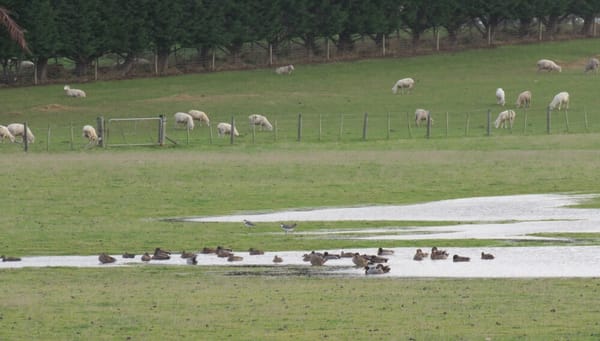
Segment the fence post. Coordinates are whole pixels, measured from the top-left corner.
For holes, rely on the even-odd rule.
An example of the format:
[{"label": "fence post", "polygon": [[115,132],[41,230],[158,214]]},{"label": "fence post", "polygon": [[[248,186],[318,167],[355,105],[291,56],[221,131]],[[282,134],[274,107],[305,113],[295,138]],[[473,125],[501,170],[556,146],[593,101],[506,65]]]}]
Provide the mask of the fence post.
[{"label": "fence post", "polygon": [[549,107],[547,109],[546,121],[547,125],[547,134],[550,134],[551,128],[551,111]]},{"label": "fence post", "polygon": [[24,125],[23,139],[24,151],[27,152],[28,152],[28,144],[29,146],[28,137],[28,125],[26,121],[25,121],[23,125]]},{"label": "fence post", "polygon": [[48,124],[47,136],[46,145],[46,151],[49,151],[49,146],[50,142],[51,132],[50,124]]},{"label": "fence post", "polygon": [[326,38],[326,60],[329,61],[330,57],[330,43],[329,38]]},{"label": "fence post", "polygon": [[527,115],[527,109],[524,109],[524,122],[523,135],[527,134],[526,133],[527,121],[528,116],[527,118],[528,113]]},{"label": "fence post", "polygon": [[565,118],[566,130],[568,134],[569,132],[569,124],[568,111],[566,108],[564,112]]},{"label": "fence post", "polygon": [[487,136],[491,136],[491,111],[489,108],[487,111]]},{"label": "fence post", "polygon": [[[101,147],[105,148],[105,137],[104,124],[104,120],[103,116],[99,116],[101,117],[97,117],[97,125],[98,137],[98,141]],[[161,126],[159,121],[159,135]]]},{"label": "fence post", "polygon": [[74,136],[73,123],[71,120],[70,125],[70,149],[73,150],[74,150]]},{"label": "fence post", "polygon": [[387,114],[387,138],[389,141],[390,137],[391,123],[391,119],[389,111]]},{"label": "fence post", "polygon": [[215,71],[215,64],[216,54],[214,48],[212,51],[212,55],[211,70],[214,71]]},{"label": "fence post", "polygon": [[212,146],[213,142],[213,136],[212,125],[209,124],[208,126],[209,128],[209,142]]},{"label": "fence post", "polygon": [[382,37],[382,54],[385,58],[386,52],[386,48],[385,44],[386,44],[385,34],[383,34]]},{"label": "fence post", "polygon": [[302,115],[300,112],[298,115],[297,136],[297,141],[300,142],[302,138]]},{"label": "fence post", "polygon": [[256,129],[256,125],[254,124],[252,124],[252,144],[255,144]]},{"label": "fence post", "polygon": [[588,131],[588,121],[587,110],[586,112],[584,107],[584,120],[586,132]]},{"label": "fence post", "polygon": [[429,112],[428,110],[427,119],[426,136],[427,140],[428,139],[431,137],[431,127],[432,123],[430,110]]},{"label": "fence post", "polygon": [[234,143],[235,122],[234,115],[232,115],[231,118],[231,122],[230,139],[230,144],[233,145]]},{"label": "fence post", "polygon": [[445,113],[446,119],[446,137],[448,137],[449,133],[449,113],[447,112]]},{"label": "fence post", "polygon": [[269,65],[272,65],[273,63],[273,53],[272,44],[269,44]]},{"label": "fence post", "polygon": [[362,137],[363,141],[366,140],[367,134],[368,118],[368,114],[366,111],[364,114],[363,124],[363,128]]},{"label": "fence post", "polygon": [[[166,135],[166,116],[162,114],[160,115],[159,116],[159,130],[158,143],[160,146],[164,146],[164,143]],[[102,117],[102,126],[104,126],[104,120]]]}]

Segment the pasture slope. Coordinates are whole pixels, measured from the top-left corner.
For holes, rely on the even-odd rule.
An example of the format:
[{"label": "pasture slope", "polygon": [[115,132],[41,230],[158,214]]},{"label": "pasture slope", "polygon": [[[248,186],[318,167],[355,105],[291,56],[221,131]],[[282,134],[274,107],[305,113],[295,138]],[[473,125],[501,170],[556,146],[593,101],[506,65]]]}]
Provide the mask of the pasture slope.
[{"label": "pasture slope", "polygon": [[[0,143],[0,188],[4,189],[0,218],[0,253],[18,256],[145,252],[161,247],[178,251],[221,245],[244,251],[251,247],[269,250],[346,250],[362,247],[473,247],[529,245],[510,241],[358,241],[329,239],[282,233],[276,223],[249,230],[240,223],[182,223],[164,218],[308,207],[420,202],[440,199],[490,195],[563,192],[600,193],[597,177],[600,143],[597,86],[598,76],[582,72],[588,58],[597,54],[597,39],[535,45],[514,46],[403,59],[384,59],[322,65],[298,65],[292,77],[276,77],[271,70],[261,70],[78,84],[89,96],[84,99],[65,98],[61,85],[0,90],[0,124],[27,120],[37,137],[27,155],[16,144]],[[299,340],[304,339],[465,340],[552,339],[593,340],[600,336],[596,299],[600,285],[599,279],[425,279],[351,278],[331,276],[327,268],[285,267],[270,268],[169,267],[157,265],[94,269],[59,268],[3,270],[0,297],[0,339],[168,339]],[[192,130],[189,142],[160,148],[85,148],[83,138],[70,150],[70,128],[94,123],[97,116],[132,117],[184,111],[195,108],[208,112],[213,122],[230,119],[233,113],[241,123],[251,112],[275,116],[279,127],[277,142],[269,132],[259,132],[253,145],[249,128],[241,125],[241,136],[234,146],[216,138],[209,144],[207,127]],[[530,126],[519,126],[519,113],[514,131],[495,131],[487,138],[482,121],[471,121],[469,137],[464,137],[465,113],[495,108],[495,88],[503,87],[510,105],[521,90],[530,89],[533,93]],[[448,138],[440,132],[427,141],[413,126],[411,139],[400,119],[418,107],[461,115]],[[565,90],[571,92],[570,133],[562,125],[546,135],[544,109],[555,93]],[[302,223],[297,227],[304,230],[415,225],[411,222],[373,222]],[[409,76],[418,80],[411,95],[392,95],[391,87],[397,79]],[[334,115],[328,132],[319,144],[311,117]],[[563,73],[536,73],[535,62],[541,58],[553,59],[563,66]],[[305,115],[307,133],[301,144],[295,140],[297,113]],[[389,141],[384,131],[388,111],[397,113]],[[369,112],[369,135],[366,142],[360,139],[364,112]],[[577,235],[577,243],[598,244],[597,235]],[[339,113],[345,114],[343,141],[338,141]],[[169,128],[169,134],[179,141],[185,141],[185,131]],[[589,124],[585,132],[577,113],[588,112]],[[48,152],[45,139],[48,126],[52,133]],[[587,205],[598,209],[600,202],[594,201]],[[559,113],[553,122],[565,122]]]}]

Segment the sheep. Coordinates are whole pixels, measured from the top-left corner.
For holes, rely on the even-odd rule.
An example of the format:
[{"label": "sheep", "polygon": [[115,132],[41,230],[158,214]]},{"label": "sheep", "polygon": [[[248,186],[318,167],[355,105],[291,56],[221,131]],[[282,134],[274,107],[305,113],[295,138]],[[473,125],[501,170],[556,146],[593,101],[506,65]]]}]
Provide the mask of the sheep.
[{"label": "sheep", "polygon": [[0,141],[1,139],[3,143],[4,141],[4,140],[8,138],[10,141],[10,142],[14,143],[15,142],[15,138],[11,132],[10,132],[6,126],[0,125]]},{"label": "sheep", "polygon": [[27,60],[24,60],[20,62],[20,68],[30,68],[34,67],[35,64],[31,61]]},{"label": "sheep", "polygon": [[64,88],[65,94],[69,97],[86,97],[86,93],[82,90],[78,89],[71,89],[69,85],[65,85]]},{"label": "sheep", "polygon": [[593,71],[596,73],[598,72],[598,68],[600,64],[600,61],[596,58],[591,58],[586,65],[584,71],[584,73],[587,73],[589,71]]},{"label": "sheep", "polygon": [[524,107],[528,108],[530,106],[532,94],[531,91],[522,91],[524,92],[520,93],[517,99],[516,103],[516,107],[519,108]]},{"label": "sheep", "polygon": [[[24,125],[25,124],[16,123],[12,123],[7,126],[7,128],[11,134],[15,137],[19,136],[23,137],[25,132]],[[30,143],[34,143],[35,137],[31,131],[29,127],[27,129],[27,141]]]},{"label": "sheep", "polygon": [[415,81],[411,78],[404,78],[397,81],[392,88],[392,90],[393,94],[397,94],[399,88],[400,90],[401,88],[401,93],[404,94],[404,89],[407,89],[407,92],[411,92],[410,91],[414,86]]},{"label": "sheep", "polygon": [[421,121],[425,121],[426,122],[429,116],[429,118],[432,125],[433,123],[433,118],[431,118],[430,113],[430,111],[423,109],[417,109],[415,112],[415,123],[417,127],[419,127]]},{"label": "sheep", "polygon": [[82,131],[82,137],[83,137],[88,139],[90,145],[94,145],[98,143],[98,136],[94,127],[90,125],[84,125]]},{"label": "sheep", "polygon": [[266,117],[262,115],[256,114],[254,114],[249,116],[249,121],[250,125],[257,125],[261,127],[261,131],[263,127],[264,128],[272,132],[273,128],[273,127]]},{"label": "sheep", "polygon": [[294,72],[294,66],[292,65],[285,65],[287,66],[282,66],[275,69],[275,73],[279,75],[286,74],[288,75],[292,73],[293,70]]},{"label": "sheep", "polygon": [[561,110],[564,105],[565,110],[568,109],[569,101],[569,93],[567,92],[559,92],[553,99],[549,105],[549,110],[554,110],[558,105],[558,110]]},{"label": "sheep", "polygon": [[511,129],[512,129],[514,121],[516,114],[513,110],[505,110],[500,113],[497,118],[495,122],[495,128],[500,128],[498,127],[507,128],[507,124],[506,123],[508,122]]},{"label": "sheep", "polygon": [[176,128],[179,124],[185,125],[187,129],[192,130],[194,129],[194,123],[193,118],[190,114],[182,112],[178,112],[174,114],[175,124]]},{"label": "sheep", "polygon": [[188,114],[191,115],[193,119],[199,121],[201,127],[203,122],[208,126],[210,125],[210,121],[209,118],[205,112],[197,110],[190,110],[189,109]]},{"label": "sheep", "polygon": [[[218,135],[221,136],[231,134],[231,124],[223,122],[222,122],[217,125]],[[239,136],[239,134],[237,130],[234,125],[233,130],[234,136]]]},{"label": "sheep", "polygon": [[550,72],[552,71],[556,71],[561,72],[562,70],[561,66],[557,65],[554,61],[546,59],[542,59],[537,62],[537,64],[538,72],[542,70],[546,70]]},{"label": "sheep", "polygon": [[504,106],[505,104],[505,93],[503,89],[502,88],[498,88],[496,91],[496,96],[497,104]]}]

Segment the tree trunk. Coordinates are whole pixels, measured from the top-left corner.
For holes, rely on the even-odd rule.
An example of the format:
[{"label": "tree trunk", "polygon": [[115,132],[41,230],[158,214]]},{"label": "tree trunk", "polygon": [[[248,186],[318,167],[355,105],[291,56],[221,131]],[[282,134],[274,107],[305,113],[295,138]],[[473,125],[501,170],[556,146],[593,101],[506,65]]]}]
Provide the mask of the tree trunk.
[{"label": "tree trunk", "polygon": [[530,29],[532,21],[532,18],[522,18],[524,19],[520,19],[519,26],[519,37],[522,38],[529,37],[530,33]]},{"label": "tree trunk", "polygon": [[75,74],[79,77],[86,76],[87,74],[87,70],[89,65],[89,61],[85,60],[77,60],[75,66]]},{"label": "tree trunk", "polygon": [[593,36],[593,27],[595,18],[595,14],[587,14],[582,18],[584,19],[584,23],[581,30],[581,34],[589,37]]},{"label": "tree trunk", "polygon": [[170,50],[168,49],[159,49],[157,53],[157,65],[158,73],[159,75],[163,75],[166,71],[168,67],[168,59],[170,54]]},{"label": "tree trunk", "polygon": [[340,33],[337,45],[338,50],[341,52],[351,52],[354,48],[354,43],[352,39],[352,35],[348,32],[345,31]]},{"label": "tree trunk", "polygon": [[37,74],[37,78],[40,83],[44,83],[47,82],[48,64],[48,60],[50,60],[46,57],[38,57],[36,63]]},{"label": "tree trunk", "polygon": [[134,65],[134,63],[135,59],[133,54],[132,53],[128,53],[125,58],[125,60],[121,66],[118,67],[121,69],[121,75],[123,76],[127,76],[131,71]]}]

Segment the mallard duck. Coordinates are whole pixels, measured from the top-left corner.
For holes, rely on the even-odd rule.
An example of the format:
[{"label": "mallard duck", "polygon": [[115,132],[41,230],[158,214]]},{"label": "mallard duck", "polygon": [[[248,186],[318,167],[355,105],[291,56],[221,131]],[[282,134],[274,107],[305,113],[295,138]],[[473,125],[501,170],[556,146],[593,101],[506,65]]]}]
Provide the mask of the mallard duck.
[{"label": "mallard duck", "polygon": [[389,266],[385,266],[381,264],[377,264],[377,266],[366,266],[365,269],[365,274],[367,275],[371,275],[384,274],[390,271],[390,267]]},{"label": "mallard duck", "polygon": [[249,254],[252,255],[263,255],[264,253],[264,251],[252,248],[249,249]]},{"label": "mallard duck", "polygon": [[186,252],[184,249],[181,254],[181,258],[188,259],[193,257],[197,255],[196,254],[192,252]]},{"label": "mallard duck", "polygon": [[422,252],[422,250],[421,249],[417,249],[415,255],[414,254],[413,260],[418,261],[424,260],[423,259],[428,257],[429,254],[427,253]]},{"label": "mallard duck", "polygon": [[453,257],[453,262],[469,262],[470,260],[470,258],[469,257],[461,256],[455,254]]},{"label": "mallard duck", "polygon": [[327,260],[320,255],[316,254],[313,254],[310,258],[310,262],[312,266],[320,266],[324,265]]},{"label": "mallard duck", "polygon": [[393,255],[394,253],[394,251],[390,249],[384,249],[380,247],[378,250],[377,256],[378,255],[380,256],[385,255]]},{"label": "mallard duck", "polygon": [[373,263],[386,263],[388,260],[388,258],[382,257],[375,255],[370,255],[369,257],[368,255],[368,260]]},{"label": "mallard duck", "polygon": [[170,259],[170,252],[159,249],[161,248],[156,248],[152,257],[152,259],[157,260],[166,260]]},{"label": "mallard duck", "polygon": [[152,258],[147,252],[145,253],[141,256],[141,260],[144,262],[149,262]]},{"label": "mallard duck", "polygon": [[186,263],[190,265],[197,265],[198,261],[197,260],[197,255],[194,254],[193,256],[186,259]]},{"label": "mallard duck", "polygon": [[227,261],[231,262],[238,261],[242,261],[243,259],[243,257],[241,256],[235,256],[234,254],[230,254],[227,258]]},{"label": "mallard duck", "polygon": [[493,260],[495,258],[493,254],[481,252],[481,259],[486,260]]},{"label": "mallard duck", "polygon": [[218,257],[222,258],[226,258],[233,254],[231,251],[223,248],[217,248],[216,253]]},{"label": "mallard duck", "polygon": [[448,259],[446,258],[450,255],[444,250],[438,250],[437,247],[433,247],[431,251],[431,252],[430,256],[432,260],[441,260]]},{"label": "mallard duck", "polygon": [[130,254],[132,253],[125,252],[122,256],[122,258],[127,258],[131,259],[135,258],[135,254]]},{"label": "mallard duck", "polygon": [[361,255],[357,253],[355,253],[352,259],[352,262],[358,267],[365,267],[367,266],[369,262],[368,259]]},{"label": "mallard duck", "polygon": [[2,258],[2,261],[5,262],[21,261],[21,258],[17,257],[8,256],[2,255],[0,258]]},{"label": "mallard duck", "polygon": [[113,263],[117,260],[113,257],[105,253],[101,253],[99,256],[99,260],[102,264]]},{"label": "mallard duck", "polygon": [[275,255],[273,259],[273,262],[276,263],[282,263],[283,261],[284,260],[280,257],[276,255]]}]

